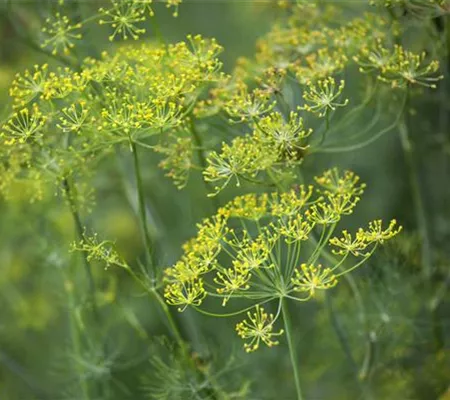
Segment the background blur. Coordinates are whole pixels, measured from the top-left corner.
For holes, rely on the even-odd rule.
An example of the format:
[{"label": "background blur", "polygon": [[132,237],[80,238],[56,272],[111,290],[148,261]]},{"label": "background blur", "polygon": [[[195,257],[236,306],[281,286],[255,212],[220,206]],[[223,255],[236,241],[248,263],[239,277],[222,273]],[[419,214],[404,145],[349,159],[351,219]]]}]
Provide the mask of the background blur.
[{"label": "background blur", "polygon": [[[305,160],[304,169],[307,179],[326,168],[337,166],[354,170],[369,187],[350,222],[356,227],[376,218],[397,218],[406,229],[394,243],[387,246],[357,274],[364,314],[346,284],[340,285],[333,291],[329,303],[323,298],[292,309],[300,362],[301,378],[310,399],[359,399],[369,390],[373,399],[391,400],[416,399],[450,399],[450,306],[447,285],[450,280],[450,180],[449,83],[446,77],[433,92],[426,90],[413,99],[411,120],[412,134],[417,150],[417,160],[436,272],[433,293],[438,294],[432,323],[427,312],[431,298],[419,278],[420,248],[411,196],[411,186],[397,132],[392,132],[365,149],[341,155],[316,155]],[[69,389],[76,376],[69,361],[73,356],[68,348],[68,313],[77,312],[77,306],[67,302],[67,271],[79,268],[79,255],[68,252],[74,233],[70,212],[51,190],[46,191],[42,202],[31,203],[18,186],[11,201],[0,200],[0,400],[73,398]],[[111,399],[145,399],[146,377],[156,382],[150,359],[168,352],[158,338],[166,333],[158,312],[124,272],[100,267],[94,271],[102,287],[102,303],[110,309],[110,317],[102,333],[109,343],[107,359],[90,355],[86,374],[101,374],[108,386]],[[247,399],[292,399],[293,391],[288,353],[282,346],[248,355],[241,350],[242,343],[233,330],[235,321],[212,319],[189,310],[176,318],[182,318],[201,362],[218,367],[223,386]],[[190,33],[216,38],[225,49],[222,58],[227,72],[231,72],[237,57],[253,55],[257,38],[267,32],[279,10],[271,1],[205,1],[185,0],[176,19],[160,4],[155,6],[157,22],[165,40],[171,42],[182,40]],[[143,159],[146,194],[153,204],[152,213],[161,265],[169,265],[179,258],[182,243],[195,234],[195,224],[212,212],[199,175],[193,175],[186,189],[178,191],[157,166],[158,156],[150,152]],[[131,160],[124,157],[123,162],[105,159],[92,177],[92,196],[86,196],[85,222],[103,237],[113,239],[126,260],[143,253],[136,216],[130,204],[126,182],[132,182]],[[13,1],[14,16],[7,13],[0,1],[0,116],[10,113],[8,90],[15,74],[35,64],[50,62],[48,57],[24,44],[22,35],[36,35],[45,16],[55,7],[56,1]],[[83,56],[109,49],[108,29],[92,25],[90,31],[77,51]],[[351,346],[352,359],[343,351],[335,331],[331,328],[330,307],[339,315],[339,323]],[[410,39],[412,46],[427,47],[429,26],[412,25]],[[90,16],[101,2],[81,2],[81,13]],[[338,2],[351,16],[365,10],[352,3]],[[192,337],[188,324],[199,324],[202,336]],[[441,59],[441,70],[448,75],[449,63],[444,54]],[[442,35],[448,34],[449,17],[444,17]],[[154,27],[150,21],[144,40],[152,37]],[[222,204],[234,194],[231,190],[219,197]],[[356,131],[364,126],[363,120],[351,128]],[[76,285],[85,284],[81,273]]]}]

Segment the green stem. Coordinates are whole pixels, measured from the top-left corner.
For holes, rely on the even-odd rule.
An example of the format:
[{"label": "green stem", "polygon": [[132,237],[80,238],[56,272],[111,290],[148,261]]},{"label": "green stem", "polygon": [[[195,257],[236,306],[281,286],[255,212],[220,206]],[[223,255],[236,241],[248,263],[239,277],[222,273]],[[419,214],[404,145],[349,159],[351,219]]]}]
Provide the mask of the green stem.
[{"label": "green stem", "polygon": [[419,178],[415,164],[414,149],[413,144],[406,123],[402,123],[399,127],[400,140],[409,175],[411,190],[416,216],[416,221],[420,236],[422,245],[421,258],[424,278],[428,280],[430,279],[432,267],[430,242],[428,234],[427,219],[423,200],[420,187]]},{"label": "green stem", "polygon": [[310,152],[311,153],[336,153],[353,151],[361,149],[369,145],[377,140],[398,126],[401,119],[404,114],[404,111],[406,103],[406,97],[405,95],[402,103],[401,110],[397,116],[393,123],[381,130],[367,139],[359,143],[352,145],[340,147],[331,147],[319,148]]},{"label": "green stem", "polygon": [[344,353],[347,358],[353,373],[353,375],[365,399],[366,398],[372,398],[366,387],[359,377],[359,369],[357,364],[353,356],[350,344],[347,336],[340,322],[338,314],[335,311],[332,302],[332,297],[328,290],[325,294],[325,300],[331,324],[332,325],[338,339],[340,345]]},{"label": "green stem", "polygon": [[136,144],[132,141],[130,141],[131,150],[133,155],[134,169],[138,199],[139,212],[140,216],[141,228],[142,228],[147,266],[152,269],[153,278],[156,278],[156,272],[154,262],[153,246],[149,231],[147,216],[146,207],[144,196],[144,191],[142,177],[139,163],[138,152]]},{"label": "green stem", "polygon": [[[74,352],[77,357],[82,354],[81,350],[80,333],[77,326],[77,322],[73,310],[75,308],[75,304],[73,292],[73,282],[65,280],[65,290],[67,294],[68,301],[71,312],[69,314],[69,319],[70,335],[72,339],[73,349]],[[79,374],[79,381],[82,398],[80,399],[85,400],[90,400],[89,389],[87,381],[83,376],[83,372],[79,366],[75,360],[77,370]]]},{"label": "green stem", "polygon": [[[425,208],[422,192],[420,185],[420,178],[417,169],[414,145],[409,132],[408,125],[408,115],[405,115],[404,121],[399,127],[399,131],[400,139],[409,175],[412,196],[415,213],[416,222],[421,241],[421,261],[423,278],[431,296],[432,284],[432,252],[430,240],[428,232],[427,215]],[[437,350],[443,349],[444,339],[442,329],[439,323],[439,317],[436,308],[431,308],[431,321],[434,338],[435,346]],[[409,90],[408,92],[408,104],[409,102]]]},{"label": "green stem", "polygon": [[328,132],[330,128],[330,117],[328,111],[326,114],[326,124],[325,129],[322,133],[321,139],[317,145],[319,147],[324,143]]},{"label": "green stem", "polygon": [[297,396],[297,400],[303,400],[300,382],[299,373],[295,348],[292,337],[291,324],[286,301],[283,299],[281,303],[281,307],[282,311],[284,324],[289,351],[291,363],[293,371],[296,390]]},{"label": "green stem", "polygon": [[182,336],[177,324],[170,311],[167,305],[161,296],[156,290],[152,290],[151,293],[155,298],[161,307],[165,315],[172,333],[185,357],[186,355],[186,360],[189,358],[186,344],[182,338]]},{"label": "green stem", "polygon": [[[207,161],[204,153],[203,146],[203,142],[201,137],[195,125],[193,118],[190,118],[190,130],[197,148],[197,153],[200,164],[203,171],[207,168]],[[220,207],[216,197],[210,197],[214,210],[216,210]],[[211,188],[209,183],[204,180],[202,175],[202,180],[208,193],[212,193],[214,190]]]},{"label": "green stem", "polygon": [[[74,221],[76,234],[79,241],[83,240],[83,227],[79,213],[78,213],[74,197],[73,196],[72,189],[68,178],[64,178],[62,184],[67,199],[69,203],[69,207]],[[87,258],[87,254],[81,251],[81,257],[82,257],[85,270],[89,285],[89,291],[93,307],[95,317],[99,320],[99,313],[96,298],[96,288],[95,283],[92,272],[92,268]]]},{"label": "green stem", "polygon": [[325,295],[326,304],[329,315],[330,320],[333,327],[340,343],[343,351],[347,357],[356,377],[358,370],[357,365],[353,357],[347,337],[342,328],[337,315],[334,310],[330,293],[327,291]]}]

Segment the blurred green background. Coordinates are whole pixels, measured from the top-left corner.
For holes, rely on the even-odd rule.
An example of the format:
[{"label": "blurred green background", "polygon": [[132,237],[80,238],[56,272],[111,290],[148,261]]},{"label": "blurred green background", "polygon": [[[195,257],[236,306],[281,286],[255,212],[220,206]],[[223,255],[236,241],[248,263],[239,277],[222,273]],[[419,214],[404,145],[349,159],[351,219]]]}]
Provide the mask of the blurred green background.
[{"label": "blurred green background", "polygon": [[[342,283],[332,294],[334,308],[350,345],[355,365],[350,362],[334,330],[325,298],[292,308],[301,373],[308,399],[351,399],[368,398],[365,391],[369,386],[372,399],[391,400],[422,399],[444,399],[450,384],[450,307],[448,293],[450,248],[449,109],[448,79],[444,79],[437,90],[423,92],[412,100],[412,135],[417,150],[417,162],[436,269],[435,285],[430,295],[419,278],[420,247],[409,177],[397,133],[391,132],[367,148],[342,155],[318,155],[308,158],[303,166],[307,180],[326,168],[337,166],[355,171],[369,187],[351,220],[350,226],[360,226],[375,218],[397,218],[406,229],[395,243],[385,248],[357,274],[361,298],[355,299],[349,286]],[[70,287],[86,285],[80,266],[79,254],[69,253],[69,245],[74,239],[74,229],[70,211],[50,189],[44,188],[44,201],[30,203],[21,187],[16,187],[11,200],[0,200],[0,400],[77,398],[71,390],[79,372],[72,369],[73,358],[68,341],[69,315],[77,315],[79,305],[70,301]],[[158,382],[150,360],[155,356],[165,357],[168,352],[158,338],[167,333],[158,310],[123,271],[112,269],[106,271],[99,265],[94,274],[100,283],[102,301],[108,311],[108,319],[98,336],[108,345],[106,355],[86,354],[86,376],[106,382],[110,399],[146,399],[146,381]],[[212,319],[189,311],[178,315],[201,361],[220,372],[221,384],[231,391],[243,390],[242,399],[294,399],[288,354],[283,346],[247,355],[241,349],[242,343],[233,330],[235,321]],[[216,38],[225,49],[221,57],[227,72],[231,72],[238,57],[252,56],[258,38],[269,30],[276,15],[282,12],[272,1],[193,1],[185,0],[176,19],[162,4],[155,5],[157,23],[166,42],[181,41],[190,33]],[[180,256],[182,243],[195,234],[195,224],[212,212],[200,175],[194,173],[186,190],[178,191],[157,166],[158,156],[149,153],[142,157],[146,194],[152,205],[152,217],[160,265],[170,265]],[[86,224],[102,237],[113,239],[126,259],[134,259],[143,253],[132,193],[131,159],[125,155],[121,161],[105,159],[91,178],[92,202],[89,195],[83,217]],[[13,17],[5,12],[5,3],[0,10],[0,96],[2,117],[10,112],[8,88],[16,73],[49,60],[47,56],[30,48],[19,36],[23,34],[36,35],[43,19],[57,6],[56,1],[27,2],[15,0]],[[77,50],[81,56],[94,55],[111,48],[106,28],[93,27]],[[428,49],[431,38],[425,23],[414,23],[408,32],[411,46]],[[442,292],[434,316],[438,323],[432,324],[426,311],[433,294]],[[360,7],[351,2],[339,2],[349,16],[359,14],[370,7]],[[90,16],[100,2],[81,2],[81,15]],[[441,69],[446,75],[449,67],[447,56],[441,54]],[[220,196],[221,205],[239,191],[231,190]],[[150,20],[144,40],[154,34],[155,23]],[[363,129],[365,121],[361,119],[351,130]],[[437,333],[444,341],[440,347],[434,346]],[[201,337],[189,328],[193,324],[200,327]],[[362,317],[359,301],[364,305],[365,313]],[[361,376],[361,371],[370,371],[369,376]]]}]

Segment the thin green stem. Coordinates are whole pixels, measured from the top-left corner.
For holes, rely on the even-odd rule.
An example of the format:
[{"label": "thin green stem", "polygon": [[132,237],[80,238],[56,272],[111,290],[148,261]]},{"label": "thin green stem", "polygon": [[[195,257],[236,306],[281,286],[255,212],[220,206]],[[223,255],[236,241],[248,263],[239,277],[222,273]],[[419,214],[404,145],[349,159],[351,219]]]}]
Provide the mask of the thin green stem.
[{"label": "thin green stem", "polygon": [[234,312],[221,314],[209,312],[200,308],[201,307],[195,307],[196,310],[202,314],[209,316],[221,318],[226,318],[239,315],[252,309],[257,305],[262,305],[275,299],[275,297],[270,297],[256,304],[252,304],[251,306],[239,310]]},{"label": "thin green stem", "polygon": [[[65,177],[62,182],[63,189],[67,199],[73,220],[75,225],[75,230],[78,241],[83,240],[83,235],[84,231],[80,215],[79,215],[73,194],[73,191],[68,178]],[[96,298],[96,288],[95,283],[92,272],[92,268],[88,259],[87,258],[87,254],[81,251],[81,255],[85,269],[86,275],[88,280],[89,288],[90,299],[92,303],[95,317],[99,320],[99,313]]]},{"label": "thin green stem", "polygon": [[328,132],[330,128],[330,116],[328,112],[327,111],[325,118],[326,118],[325,123],[325,128],[323,132],[322,133],[321,138],[318,144],[316,145],[319,147],[324,143]]},{"label": "thin green stem", "polygon": [[311,151],[311,153],[333,153],[346,152],[358,150],[367,146],[374,142],[387,133],[394,129],[398,126],[400,121],[403,116],[406,102],[406,95],[404,97],[400,111],[393,123],[378,132],[366,140],[356,144],[347,146],[339,147],[330,147],[318,148]]},{"label": "thin green stem", "polygon": [[177,324],[170,311],[167,305],[164,301],[160,294],[155,290],[151,290],[150,292],[155,298],[160,305],[165,315],[171,330],[179,346],[185,355],[187,356],[187,348]]},{"label": "thin green stem", "polygon": [[[69,323],[70,335],[72,339],[73,350],[75,355],[78,357],[82,352],[80,338],[80,333],[78,329],[77,324],[75,313],[73,310],[75,308],[75,304],[73,291],[74,287],[72,282],[65,279],[64,283],[70,310],[69,315]],[[81,400],[90,400],[88,382],[84,377],[78,363],[76,363],[76,367],[79,373],[79,377],[78,377],[80,386],[81,394],[82,395]]]},{"label": "thin green stem", "polygon": [[422,259],[422,265],[424,278],[428,280],[431,275],[432,265],[431,248],[428,234],[427,219],[425,208],[421,191],[418,173],[415,163],[414,150],[414,146],[410,136],[406,122],[399,125],[399,134],[403,152],[408,170],[414,207],[416,215],[416,221],[420,236],[422,245],[421,253]]},{"label": "thin green stem", "polygon": [[[424,197],[421,188],[419,175],[417,169],[417,162],[415,152],[414,143],[410,135],[408,127],[408,114],[406,114],[403,122],[399,127],[399,132],[401,144],[406,164],[408,171],[417,227],[421,241],[421,254],[422,274],[429,291],[431,291],[432,281],[433,266],[431,245],[428,231],[427,214],[425,210]],[[437,349],[441,349],[444,343],[443,332],[438,322],[437,309],[431,309],[431,314],[435,345]],[[409,87],[408,90],[408,106],[410,101],[409,94]]]},{"label": "thin green stem", "polygon": [[294,378],[297,396],[297,400],[303,400],[300,382],[299,372],[298,368],[297,357],[294,344],[293,342],[292,333],[291,323],[288,310],[287,309],[287,303],[283,298],[281,305],[285,331],[287,340]]},{"label": "thin green stem", "polygon": [[134,167],[134,171],[135,175],[139,209],[140,219],[144,242],[147,265],[147,267],[150,267],[152,271],[152,277],[155,278],[156,274],[154,262],[153,246],[149,231],[144,193],[144,190],[141,172],[138,155],[137,145],[132,141],[130,141],[131,150],[133,155]]},{"label": "thin green stem", "polygon": [[[190,130],[197,148],[197,153],[200,164],[203,171],[207,168],[207,161],[204,152],[204,147],[202,139],[195,125],[193,118],[190,118]],[[211,200],[214,209],[217,210],[219,207],[219,205],[217,197],[213,197],[209,196]],[[205,181],[202,175],[202,180],[208,193],[212,193],[214,191],[210,186],[209,182]]]}]

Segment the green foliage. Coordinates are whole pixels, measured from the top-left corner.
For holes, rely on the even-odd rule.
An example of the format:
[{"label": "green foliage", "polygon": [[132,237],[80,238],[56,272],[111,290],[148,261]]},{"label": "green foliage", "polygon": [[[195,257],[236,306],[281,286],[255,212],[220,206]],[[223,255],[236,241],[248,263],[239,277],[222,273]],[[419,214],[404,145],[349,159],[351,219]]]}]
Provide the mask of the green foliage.
[{"label": "green foliage", "polygon": [[[0,302],[3,311],[0,326],[0,396],[7,398],[136,399],[264,399],[283,398],[444,399],[448,390],[448,283],[449,196],[446,179],[449,150],[448,128],[449,4],[447,0],[368,1],[349,4],[309,1],[269,1],[261,3],[185,4],[178,10],[181,0],[122,0],[94,1],[63,0],[25,5],[7,0],[2,7],[0,26],[17,46],[9,72],[0,82],[8,81],[0,126],[0,208],[2,213],[0,259]],[[256,44],[245,38],[258,28]]]}]

